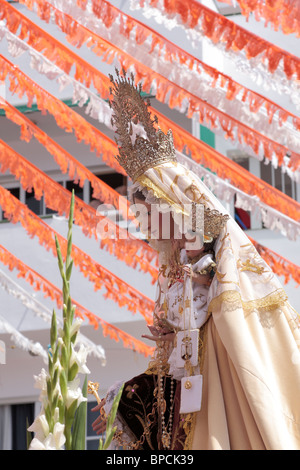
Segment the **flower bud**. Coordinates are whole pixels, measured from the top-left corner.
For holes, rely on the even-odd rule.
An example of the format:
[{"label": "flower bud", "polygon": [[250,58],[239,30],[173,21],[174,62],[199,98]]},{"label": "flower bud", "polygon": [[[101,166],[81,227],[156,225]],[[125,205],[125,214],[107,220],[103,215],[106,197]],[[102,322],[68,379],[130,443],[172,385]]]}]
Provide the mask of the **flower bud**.
[{"label": "flower bud", "polygon": [[60,374],[60,384],[61,390],[63,397],[67,395],[68,391],[67,380],[66,375],[64,371],[63,370]]}]

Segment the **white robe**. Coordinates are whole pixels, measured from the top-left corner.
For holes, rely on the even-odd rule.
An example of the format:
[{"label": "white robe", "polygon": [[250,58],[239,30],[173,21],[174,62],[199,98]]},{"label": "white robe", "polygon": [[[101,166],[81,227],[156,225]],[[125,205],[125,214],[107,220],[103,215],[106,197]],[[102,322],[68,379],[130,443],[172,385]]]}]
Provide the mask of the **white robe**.
[{"label": "white robe", "polygon": [[[190,286],[190,281],[186,275],[186,284],[187,289],[184,289],[184,283],[177,281],[164,292],[164,298],[167,302],[167,322],[177,330],[186,330],[189,328],[193,329],[198,328],[199,330],[206,320],[208,311],[207,306],[208,286],[192,281]],[[182,264],[191,266],[194,273],[202,270],[214,263],[213,255],[209,254],[204,255],[194,264],[190,265],[185,249],[181,249],[180,260]],[[168,362],[170,366],[169,372],[175,380],[180,380],[184,375],[184,367],[178,367],[177,359],[176,344],[171,349]],[[189,311],[190,318],[180,312],[180,308],[185,298],[189,298],[191,302],[191,307]],[[190,293],[189,286],[192,290]]]}]

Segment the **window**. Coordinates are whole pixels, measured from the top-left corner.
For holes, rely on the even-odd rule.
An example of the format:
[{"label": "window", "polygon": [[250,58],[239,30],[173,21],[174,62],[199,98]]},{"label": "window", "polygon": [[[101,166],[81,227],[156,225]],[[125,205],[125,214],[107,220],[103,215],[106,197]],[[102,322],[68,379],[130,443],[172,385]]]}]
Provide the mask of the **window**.
[{"label": "window", "polygon": [[27,450],[27,427],[33,423],[34,419],[34,410],[35,406],[34,403],[25,403],[23,404],[17,404],[0,406],[0,450]]},{"label": "window", "polygon": [[12,412],[12,450],[27,450],[27,428],[34,420],[34,406],[33,402],[28,404],[20,404],[11,406]]},{"label": "window", "polygon": [[[115,172],[112,173],[95,174],[98,178],[109,186],[117,191],[121,196],[127,197],[127,177]],[[93,191],[91,183],[89,187],[90,201],[90,205],[97,209],[100,204],[104,204],[106,202],[98,200],[93,197]],[[119,220],[120,215],[115,213],[115,221]],[[118,210],[118,208],[115,209]]]},{"label": "window", "polygon": [[31,192],[26,191],[25,196],[25,202],[28,208],[33,212],[38,215],[42,215],[43,213],[43,198],[42,198],[39,200],[36,199],[34,190],[33,188]]},{"label": "window", "polygon": [[[15,197],[20,200],[20,187],[14,187],[10,188],[4,188],[6,189]],[[0,220],[7,220],[7,219],[4,215],[4,213],[5,211],[2,212],[1,210],[2,218]]]},{"label": "window", "polygon": [[[14,182],[9,182],[2,185],[30,209],[34,213],[39,216],[49,216],[58,212],[50,208],[46,207],[44,197],[39,200],[35,198],[35,192],[33,188],[32,191],[25,191],[19,186],[15,186]],[[112,173],[96,174],[97,177],[124,196],[127,197],[127,177],[113,171]],[[64,179],[56,182],[72,193],[73,188],[74,190],[75,196],[79,198],[89,205],[91,197],[92,191],[91,184],[87,182],[83,187],[71,180]],[[8,220],[6,219],[0,206],[0,220]],[[93,200],[97,208],[99,204],[99,201]],[[60,178],[58,174],[56,178]],[[55,181],[55,177],[51,178]]]},{"label": "window", "polygon": [[262,161],[260,164],[261,178],[269,184],[281,191],[290,197],[294,199],[296,198],[296,186],[295,181],[292,180],[287,174],[282,172],[281,167],[276,168],[270,163],[266,165]]},{"label": "window", "polygon": [[75,196],[83,200],[84,192],[83,187],[80,187],[80,185],[76,183],[73,182],[75,181],[67,181],[66,184],[66,189],[71,192],[74,188],[74,192]]},{"label": "window", "polygon": [[[127,177],[115,172],[113,173],[94,174],[98,177],[98,178],[112,188],[116,190],[121,194],[124,196],[127,196]],[[90,186],[90,192],[92,198],[92,193],[93,191],[91,185]]]},{"label": "window", "polygon": [[[235,220],[237,223],[243,230],[247,230],[251,228],[251,215],[249,211],[245,211],[245,210],[234,206],[234,216]],[[245,169],[249,171],[250,171],[249,164],[249,158],[244,156],[242,156],[236,160],[239,165]]]}]

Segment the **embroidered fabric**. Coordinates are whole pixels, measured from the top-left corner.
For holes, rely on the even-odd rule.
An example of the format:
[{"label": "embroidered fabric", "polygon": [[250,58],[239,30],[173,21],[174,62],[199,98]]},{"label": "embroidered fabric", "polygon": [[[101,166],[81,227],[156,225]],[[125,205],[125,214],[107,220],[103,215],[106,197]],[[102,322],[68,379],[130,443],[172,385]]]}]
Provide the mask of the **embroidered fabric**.
[{"label": "embroidered fabric", "polygon": [[[191,297],[185,295],[183,283],[177,281],[164,292],[164,298],[167,303],[167,320],[169,325],[173,327],[175,331],[182,330],[189,328],[193,329],[197,328],[200,329],[207,319],[207,302],[208,286],[199,284],[194,281],[189,281],[192,283],[191,288],[192,293]],[[180,253],[180,262],[184,265],[191,267],[192,271],[196,273],[214,264],[214,260],[211,254],[207,254],[201,257],[198,261],[193,264],[189,264],[189,260],[185,249],[182,249]],[[173,344],[168,361],[170,375],[177,380],[180,380],[185,374],[184,368],[178,367],[177,360],[177,345]],[[183,304],[187,299],[190,303],[190,318],[187,318],[182,309]]]},{"label": "embroidered fabric", "polygon": [[[177,281],[170,287],[165,295],[168,303],[168,322],[176,329],[182,330],[184,327],[184,320],[182,315],[179,311],[179,307],[183,297],[183,284]],[[204,285],[201,285],[194,281],[192,281],[192,289],[193,293],[192,302],[193,317],[195,321],[194,327],[199,328],[204,324],[207,316],[207,300],[208,286]],[[190,266],[193,272],[196,273],[211,265],[214,261],[212,255],[208,254],[199,259],[195,264],[189,265],[188,260],[185,249],[181,249],[181,261],[183,265],[188,265]]]},{"label": "embroidered fabric", "polygon": [[[287,297],[279,281],[265,261],[260,256],[246,235],[231,217],[215,244],[216,262],[216,273],[209,290],[207,302],[210,307],[209,311],[215,315],[220,313],[220,307],[223,301],[222,309],[234,311],[235,308],[244,308],[247,313],[261,311],[263,307],[270,308],[274,306],[279,307],[287,301]],[[155,183],[154,185],[173,197],[174,203],[191,201],[185,190],[193,183],[197,189],[198,200],[208,206],[226,214],[226,210],[218,200],[203,183],[197,175],[177,163],[176,165],[167,164],[151,169],[146,172],[149,179]],[[166,241],[150,240],[150,244],[158,250],[160,263],[167,261],[170,254],[170,243]],[[144,194],[147,202],[152,203],[163,202],[163,198],[159,199],[151,188],[142,186],[141,182],[137,182],[131,188],[131,195],[137,188]]]}]

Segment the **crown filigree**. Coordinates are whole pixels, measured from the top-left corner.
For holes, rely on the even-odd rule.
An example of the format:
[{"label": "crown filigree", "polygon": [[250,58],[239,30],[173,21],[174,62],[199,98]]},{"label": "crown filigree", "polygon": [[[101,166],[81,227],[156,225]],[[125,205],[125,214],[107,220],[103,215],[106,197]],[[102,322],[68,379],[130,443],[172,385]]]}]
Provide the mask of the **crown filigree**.
[{"label": "crown filigree", "polygon": [[[170,129],[165,135],[159,128],[157,131],[154,125],[157,121],[156,115],[153,120],[148,109],[150,105],[150,100],[142,97],[141,93],[142,89],[141,84],[135,87],[133,74],[128,77],[125,71],[122,71],[122,76],[116,69],[117,79],[110,75],[108,75],[113,85],[110,91],[113,96],[113,100],[109,102],[113,112],[111,122],[117,135],[115,139],[118,146],[119,154],[115,156],[119,163],[125,170],[129,177],[134,181],[147,170],[165,162],[176,161],[172,132]],[[139,124],[143,125],[142,126],[144,136],[138,133],[134,137],[134,126]]]},{"label": "crown filigree", "polygon": [[219,236],[222,229],[226,224],[229,219],[229,215],[222,214],[217,210],[206,207],[202,205],[203,209],[203,212],[197,209],[197,203],[192,202],[191,221],[191,226],[192,232],[196,233],[199,229],[203,228],[204,234],[204,242],[210,242],[215,239]]},{"label": "crown filigree", "polygon": [[211,237],[212,239],[216,239],[220,234],[221,231],[226,224],[229,219],[229,215],[225,215],[214,209],[205,208],[204,211],[204,233],[206,237]]}]

